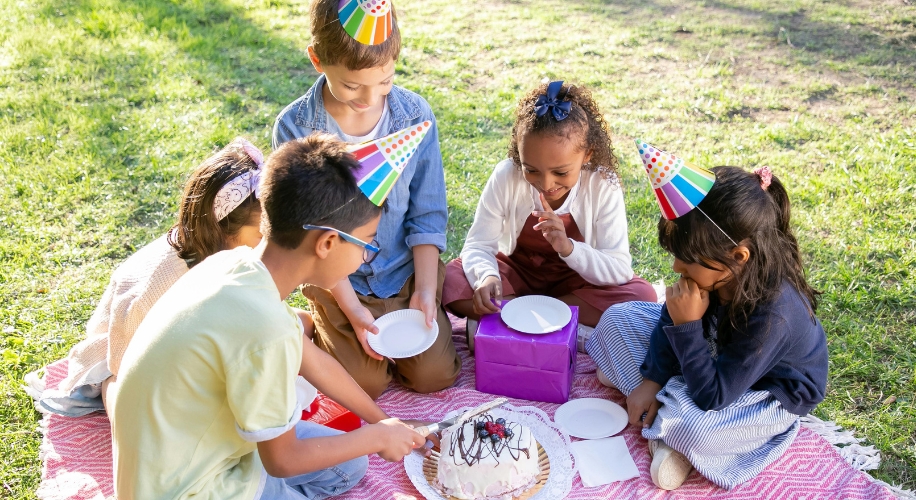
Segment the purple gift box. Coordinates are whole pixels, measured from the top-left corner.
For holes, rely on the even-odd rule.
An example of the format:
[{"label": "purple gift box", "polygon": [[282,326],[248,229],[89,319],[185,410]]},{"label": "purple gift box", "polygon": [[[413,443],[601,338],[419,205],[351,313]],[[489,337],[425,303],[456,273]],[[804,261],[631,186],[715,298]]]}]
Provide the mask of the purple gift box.
[{"label": "purple gift box", "polygon": [[547,334],[526,334],[512,329],[503,322],[500,314],[489,314],[481,318],[475,338],[476,378],[476,389],[481,392],[521,399],[552,403],[564,403],[568,401],[576,365],[576,344],[578,320],[578,307],[571,306],[571,320],[563,329]]}]

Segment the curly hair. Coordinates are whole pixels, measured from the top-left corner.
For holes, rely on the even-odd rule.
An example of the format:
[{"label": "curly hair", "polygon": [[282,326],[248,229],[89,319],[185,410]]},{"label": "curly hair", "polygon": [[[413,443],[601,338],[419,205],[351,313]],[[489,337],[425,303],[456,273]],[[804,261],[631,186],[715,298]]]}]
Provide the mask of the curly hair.
[{"label": "curly hair", "polygon": [[575,138],[581,141],[580,150],[591,151],[590,162],[583,169],[600,172],[611,184],[619,184],[618,161],[613,149],[609,128],[591,92],[585,87],[564,83],[559,93],[564,101],[573,102],[567,119],[558,122],[549,112],[539,117],[535,111],[535,104],[539,96],[546,95],[548,84],[543,83],[523,96],[516,109],[516,116],[512,131],[509,147],[509,156],[517,168],[521,170],[521,162],[519,152],[519,140],[524,135],[545,133],[570,139]]}]

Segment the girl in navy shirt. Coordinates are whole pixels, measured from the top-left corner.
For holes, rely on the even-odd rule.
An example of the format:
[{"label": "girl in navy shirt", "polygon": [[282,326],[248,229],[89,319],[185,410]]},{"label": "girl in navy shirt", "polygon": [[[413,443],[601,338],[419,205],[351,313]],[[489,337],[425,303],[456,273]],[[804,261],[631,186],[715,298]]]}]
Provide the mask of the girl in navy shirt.
[{"label": "girl in navy shirt", "polygon": [[790,204],[782,183],[765,167],[752,173],[733,167],[716,167],[716,182],[696,209],[674,219],[661,218],[658,227],[659,244],[674,257],[673,270],[682,277],[667,290],[666,305],[636,302],[613,306],[604,315],[585,348],[598,365],[601,382],[620,389],[626,396],[630,423],[641,426],[653,457],[650,474],[658,488],[677,489],[694,468],[720,487],[731,488],[753,478],[785,452],[799,430],[799,420],[824,399],[829,361],[824,330],[815,315],[818,294],[806,282],[797,241],[789,226]]}]

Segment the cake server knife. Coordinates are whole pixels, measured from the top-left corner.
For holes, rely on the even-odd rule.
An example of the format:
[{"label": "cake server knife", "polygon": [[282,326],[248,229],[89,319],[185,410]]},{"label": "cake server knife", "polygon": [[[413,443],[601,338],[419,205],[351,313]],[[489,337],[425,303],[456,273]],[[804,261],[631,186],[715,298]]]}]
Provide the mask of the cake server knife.
[{"label": "cake server knife", "polygon": [[458,416],[425,426],[415,428],[415,432],[425,436],[464,422],[477,415],[498,407],[503,405],[508,402],[508,398],[499,398],[474,408]]}]

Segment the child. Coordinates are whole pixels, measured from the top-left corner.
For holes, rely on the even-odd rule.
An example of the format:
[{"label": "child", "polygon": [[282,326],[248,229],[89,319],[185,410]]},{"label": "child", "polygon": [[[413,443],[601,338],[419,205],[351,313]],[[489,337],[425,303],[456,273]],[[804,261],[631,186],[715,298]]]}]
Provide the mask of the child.
[{"label": "child", "polygon": [[655,301],[655,291],[647,281],[634,276],[628,244],[627,225],[623,196],[616,170],[617,164],[606,122],[591,94],[586,88],[557,81],[533,89],[519,101],[509,149],[509,158],[499,163],[486,184],[460,257],[448,264],[442,302],[456,315],[469,317],[469,342],[481,315],[498,312],[500,299],[533,294],[549,295],[579,308],[579,322],[593,328],[606,308],[616,303],[636,300]]},{"label": "child", "polygon": [[718,486],[729,489],[751,479],[784,453],[800,428],[798,418],[808,413],[824,398],[828,366],[826,337],[816,315],[816,293],[805,280],[798,244],[789,226],[790,206],[784,186],[765,167],[752,174],[734,167],[714,167],[715,183],[697,208],[671,220],[662,217],[658,226],[659,244],[674,256],[673,270],[682,278],[667,289],[667,305],[632,303],[609,308],[585,347],[598,366],[600,379],[626,394],[630,423],[641,426],[653,456],[651,475],[656,486],[668,490],[678,488],[693,467]]},{"label": "child", "polygon": [[[343,4],[338,0],[314,0],[311,5],[311,25],[312,43],[307,50],[313,66],[321,74],[310,90],[280,113],[274,126],[273,142],[275,148],[284,142],[319,131],[331,133],[350,143],[361,143],[386,136],[408,126],[430,121],[432,125],[417,152],[407,164],[389,196],[379,227],[380,254],[334,287],[305,286],[302,292],[309,300],[316,327],[315,343],[338,360],[374,400],[380,396],[393,378],[408,388],[425,394],[451,386],[460,371],[460,362],[451,339],[451,324],[440,303],[445,271],[438,254],[446,248],[447,205],[442,161],[434,115],[423,98],[392,83],[400,47],[400,34],[390,2],[365,13],[356,0]],[[383,314],[407,308],[423,311],[428,325],[436,321],[440,330],[436,342],[424,353],[391,364],[367,345],[367,333],[379,333],[373,322]],[[376,20],[377,36],[369,46],[357,40],[366,30],[352,24],[349,14],[366,22]]]},{"label": "child", "polygon": [[73,347],[68,356],[68,376],[62,381],[58,390],[45,390],[39,401],[42,407],[64,416],[80,416],[103,409],[102,390],[117,375],[123,354],[140,323],[161,295],[192,267],[218,251],[244,245],[255,247],[261,238],[259,230],[261,211],[255,189],[263,157],[260,151],[244,138],[237,139],[199,165],[186,183],[176,224],[163,236],[139,250],[116,269],[106,290],[87,326],[87,338]]},{"label": "child", "polygon": [[[355,383],[337,362],[304,338],[304,329],[295,311],[283,299],[305,282],[328,288],[373,256],[368,244],[375,236],[381,209],[361,194],[353,175],[359,165],[341,142],[328,135],[317,135],[285,144],[268,158],[261,187],[263,241],[255,248],[239,248],[213,255],[183,276],[152,308],[125,353],[118,381],[110,393],[116,493],[119,498],[309,499],[337,495],[350,488],[365,474],[368,453],[377,453],[386,460],[398,460],[427,441],[406,424],[388,417]],[[300,422],[302,409],[297,402],[295,378],[297,373],[370,424],[346,434],[309,422]],[[312,224],[323,229],[304,229]]]}]

